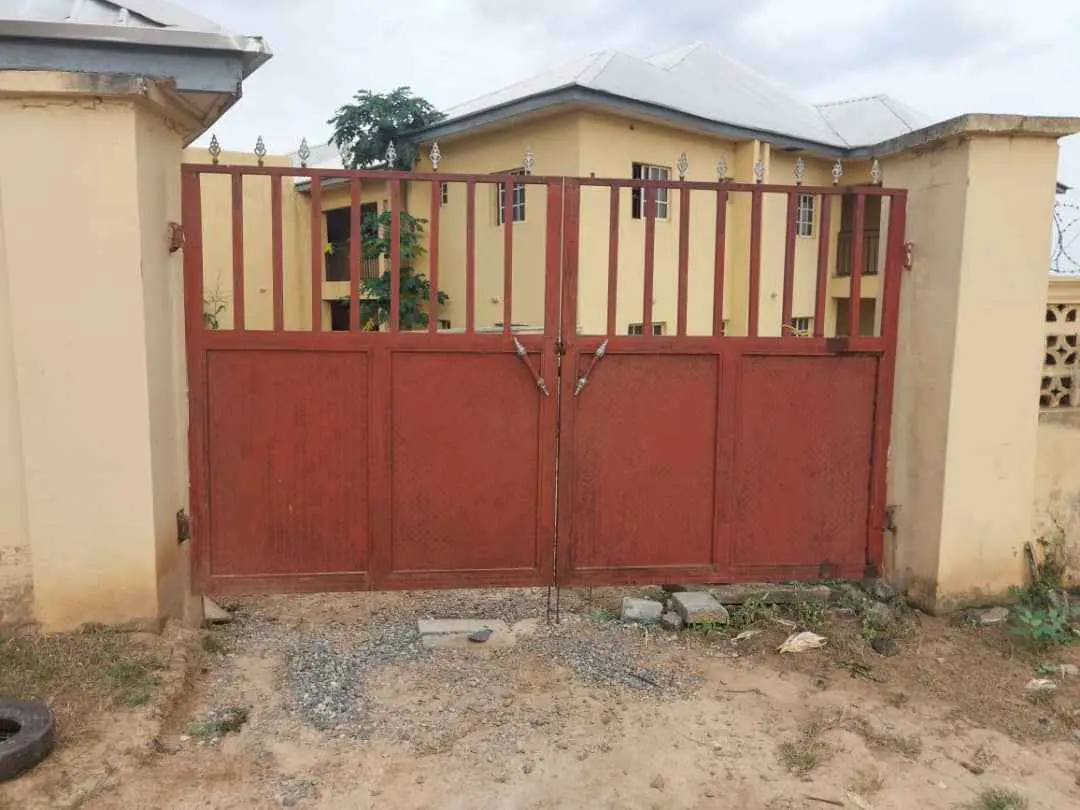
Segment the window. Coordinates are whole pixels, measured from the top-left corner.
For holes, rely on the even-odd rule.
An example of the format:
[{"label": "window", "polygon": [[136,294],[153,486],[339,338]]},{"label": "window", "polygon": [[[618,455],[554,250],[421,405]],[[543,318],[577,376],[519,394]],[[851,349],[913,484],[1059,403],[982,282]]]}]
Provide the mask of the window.
[{"label": "window", "polygon": [[[632,179],[658,180],[665,181],[670,180],[670,168],[640,163],[632,163]],[[656,210],[655,214],[657,219],[667,220],[669,216],[669,188],[657,188],[656,193]],[[645,206],[646,198],[645,189],[635,187],[632,191],[632,218],[637,219],[645,218]]]},{"label": "window", "polygon": [[814,231],[815,196],[811,194],[800,194],[797,201],[796,224],[796,234],[800,237],[813,237]]},{"label": "window", "polygon": [[[525,195],[525,184],[514,184],[513,188],[511,204],[512,222],[524,222],[526,210]],[[505,210],[505,185],[501,183],[496,186],[496,225],[503,225]],[[501,173],[502,174],[523,175],[524,171],[521,168]]]},{"label": "window", "polygon": [[813,317],[796,317],[792,319],[791,325],[796,335],[802,337],[812,336],[813,332]]},{"label": "window", "polygon": [[449,198],[449,183],[441,183],[441,205],[444,206],[448,204]]},{"label": "window", "polygon": [[[627,334],[630,335],[644,335],[644,325],[639,323],[640,324],[629,324]],[[666,323],[652,323],[652,334],[655,336],[663,336],[666,332]]]}]

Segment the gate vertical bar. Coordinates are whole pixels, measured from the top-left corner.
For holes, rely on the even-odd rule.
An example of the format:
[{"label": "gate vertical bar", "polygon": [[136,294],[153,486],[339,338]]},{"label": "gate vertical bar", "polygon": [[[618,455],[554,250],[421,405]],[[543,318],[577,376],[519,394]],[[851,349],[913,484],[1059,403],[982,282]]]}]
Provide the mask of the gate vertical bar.
[{"label": "gate vertical bar", "polygon": [[652,337],[653,302],[654,290],[655,243],[656,208],[658,191],[657,186],[651,186],[646,189],[645,198],[645,211],[646,215],[644,240],[644,272],[643,295],[643,325],[642,334],[646,337]]},{"label": "gate vertical bar", "polygon": [[714,289],[713,336],[716,340],[723,336],[724,329],[723,324],[726,248],[726,223],[728,199],[728,191],[719,188],[716,195],[716,212],[714,260]]},{"label": "gate vertical bar", "polygon": [[817,276],[815,292],[815,307],[813,336],[818,339],[825,335],[825,314],[828,289],[829,272],[831,212],[833,201],[832,195],[823,193],[820,197],[821,201],[821,214],[818,229],[818,251],[816,272]]},{"label": "gate vertical bar", "polygon": [[428,307],[428,331],[433,334],[438,331],[439,299],[439,244],[440,236],[439,232],[442,200],[442,182],[434,179],[431,183],[431,204],[428,235],[429,279],[430,285]]},{"label": "gate vertical bar", "polygon": [[790,337],[795,337],[793,329],[792,316],[795,260],[796,236],[797,194],[793,191],[787,194],[787,204],[783,274],[781,331],[781,338]]},{"label": "gate vertical bar", "polygon": [[894,392],[900,298],[905,249],[907,193],[901,190],[892,193],[889,197],[888,239],[884,272],[882,303],[882,335],[884,342],[884,351],[880,357],[875,398],[875,415],[870,495],[870,516],[868,530],[867,561],[877,575],[881,573],[884,557],[884,536],[887,493],[887,474],[888,454],[891,437],[891,422]]},{"label": "gate vertical bar", "polygon": [[751,192],[751,214],[749,260],[748,306],[747,321],[747,336],[756,338],[758,334],[761,265],[762,194],[759,188],[754,188]]},{"label": "gate vertical bar", "polygon": [[562,183],[562,272],[559,284],[561,292],[561,315],[558,334],[562,347],[562,357],[557,387],[558,395],[555,404],[557,409],[556,510],[556,555],[553,581],[556,588],[561,584],[563,571],[570,571],[572,566],[573,510],[571,499],[566,493],[573,478],[574,452],[574,421],[573,392],[577,377],[578,352],[576,345],[577,331],[581,184],[575,179],[567,178]]},{"label": "gate vertical bar", "polygon": [[860,334],[861,284],[863,269],[865,204],[866,198],[864,193],[858,190],[855,194],[853,225],[849,307],[849,325],[848,334],[850,338],[857,338]]},{"label": "gate vertical bar", "polygon": [[512,314],[513,258],[513,202],[514,184],[512,178],[507,178],[503,185],[503,199],[504,203],[502,216],[504,233],[503,290],[503,334],[509,334],[511,330]]},{"label": "gate vertical bar", "polygon": [[322,176],[316,173],[311,176],[310,190],[311,202],[310,224],[311,236],[311,251],[310,260],[311,332],[322,332],[322,285],[324,254],[323,239],[321,190]]},{"label": "gate vertical bar", "polygon": [[465,332],[470,335],[475,331],[476,263],[475,230],[476,208],[476,180],[471,178],[466,182],[466,232],[465,236],[466,304],[466,321]]},{"label": "gate vertical bar", "polygon": [[691,196],[690,188],[680,188],[678,265],[677,308],[677,336],[685,336],[687,332],[689,245],[690,210]]},{"label": "gate vertical bar", "polygon": [[238,171],[231,175],[232,248],[233,317],[233,328],[237,331],[244,331],[246,327],[245,305],[244,228],[243,205],[243,175]]},{"label": "gate vertical bar", "polygon": [[352,177],[350,181],[350,250],[349,261],[350,283],[350,294],[349,327],[351,331],[360,331],[361,327],[359,299],[360,271],[362,258],[362,245],[361,222],[362,198],[361,182],[358,177]]},{"label": "gate vertical bar", "polygon": [[620,189],[618,185],[613,185],[610,190],[610,214],[608,264],[608,277],[607,326],[606,333],[609,337],[615,334],[617,323],[618,258],[620,206]]},{"label": "gate vertical bar", "polygon": [[274,331],[284,331],[284,293],[282,199],[282,176],[276,175],[270,178],[271,186],[271,219],[272,241],[272,289],[273,327]]},{"label": "gate vertical bar", "polygon": [[190,470],[190,500],[195,581],[200,587],[208,581],[210,572],[208,480],[206,441],[207,433],[207,403],[203,308],[204,285],[203,246],[200,175],[195,170],[182,168],[181,183],[182,222],[185,238],[183,253],[186,346],[189,410],[188,443],[188,459]]},{"label": "gate vertical bar", "polygon": [[401,180],[393,179],[390,184],[390,198],[391,214],[390,237],[391,241],[390,250],[390,311],[389,326],[391,334],[398,332],[400,327],[400,301],[401,267],[400,237],[401,233]]}]

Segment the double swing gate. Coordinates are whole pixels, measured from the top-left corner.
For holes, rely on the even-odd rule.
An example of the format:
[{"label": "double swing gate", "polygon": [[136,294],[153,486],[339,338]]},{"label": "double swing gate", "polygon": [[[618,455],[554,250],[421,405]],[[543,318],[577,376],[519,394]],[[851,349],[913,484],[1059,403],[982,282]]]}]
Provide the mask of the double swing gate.
[{"label": "double swing gate", "polygon": [[[881,566],[887,453],[904,236],[905,192],[886,188],[370,171],[205,164],[182,167],[184,258],[189,389],[192,527],[198,583],[208,593],[773,580],[862,575]],[[385,320],[376,332],[365,326],[364,190],[385,194],[382,263],[391,279]],[[332,193],[348,207],[348,270],[332,324],[327,309],[326,213]],[[403,322],[402,267],[410,261],[430,279],[426,326]],[[422,264],[409,255],[407,207],[424,222]]]}]

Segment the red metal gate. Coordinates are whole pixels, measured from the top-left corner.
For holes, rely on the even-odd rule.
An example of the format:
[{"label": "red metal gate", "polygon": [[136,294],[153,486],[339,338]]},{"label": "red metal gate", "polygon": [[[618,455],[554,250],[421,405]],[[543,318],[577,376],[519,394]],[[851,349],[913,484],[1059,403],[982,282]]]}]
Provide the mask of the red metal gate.
[{"label": "red metal gate", "polygon": [[[568,180],[562,331],[566,353],[561,384],[558,574],[561,584],[755,581],[859,576],[882,565],[886,456],[889,439],[901,267],[904,261],[905,191],[875,187],[821,187],[599,179]],[[815,256],[813,331],[799,335],[793,317],[799,197],[822,214],[818,233],[827,234],[834,201],[849,200],[855,217],[849,255],[838,249],[836,267],[850,267],[847,322],[837,329],[855,337],[825,338],[831,253],[828,239],[820,239]],[[595,334],[582,333],[577,297],[579,286],[578,213],[583,189],[604,189],[610,196],[606,319]],[[629,336],[616,333],[620,258],[628,243],[620,238],[620,200],[630,192],[644,197],[642,315],[640,334]],[[745,335],[726,335],[724,302],[729,208],[741,196],[749,209],[748,282]],[[658,194],[678,198],[675,335],[654,334]],[[688,318],[692,195],[711,201],[714,218],[708,284],[713,293],[709,324],[689,335]],[[761,306],[764,209],[768,198],[782,199],[786,213],[779,221],[783,244],[782,296],[776,336],[762,337]],[[884,199],[890,201],[871,234],[887,233],[883,274],[865,252],[868,200],[882,214]],[[879,278],[875,324],[859,328],[864,268]]]},{"label": "red metal gate", "polygon": [[[855,575],[880,565],[885,467],[903,241],[903,191],[629,180],[353,171],[206,164],[183,166],[192,521],[198,583],[208,593],[721,580]],[[825,338],[830,240],[817,257],[813,336],[791,334],[798,195],[855,199],[849,301],[861,302],[865,201],[889,198],[887,251],[876,334],[867,337]],[[420,332],[401,329],[399,285],[392,283],[388,322],[380,332],[361,330],[361,202],[366,183],[387,184],[391,279],[401,273],[402,198],[408,188],[428,191],[429,324]],[[231,240],[227,260],[233,295],[231,328],[208,328],[203,307],[207,266],[203,206],[206,178],[223,175],[229,182]],[[324,321],[323,186],[346,186],[351,207],[347,329],[327,332]],[[583,187],[609,194],[606,327],[592,328],[579,318]],[[542,256],[528,255],[543,276],[543,324],[521,332],[514,322],[515,202],[518,187],[545,211]],[[297,329],[286,310],[287,252],[295,253],[296,235],[287,236],[282,187],[298,178],[310,179],[308,320]],[[675,335],[653,335],[657,197],[677,194],[679,215]],[[464,188],[462,259],[466,306],[461,330],[438,327],[440,266],[449,262],[441,209],[445,183]],[[746,336],[724,335],[724,301],[729,201],[739,194],[750,200]],[[761,337],[758,306],[762,287],[763,201],[778,194],[785,199],[782,321],[779,336]],[[501,203],[501,323],[478,322],[478,189]],[[710,266],[714,306],[706,334],[689,326],[692,194],[715,199]],[[253,247],[245,236],[245,183],[265,183],[268,199],[270,320],[258,328],[251,323]],[[641,334],[616,335],[620,257],[640,247],[644,267]],[[619,197],[635,193],[645,240],[634,247],[620,241]],[[853,305],[846,320],[849,334],[858,336],[860,305]],[[829,204],[821,203],[820,233],[829,234]]]}]

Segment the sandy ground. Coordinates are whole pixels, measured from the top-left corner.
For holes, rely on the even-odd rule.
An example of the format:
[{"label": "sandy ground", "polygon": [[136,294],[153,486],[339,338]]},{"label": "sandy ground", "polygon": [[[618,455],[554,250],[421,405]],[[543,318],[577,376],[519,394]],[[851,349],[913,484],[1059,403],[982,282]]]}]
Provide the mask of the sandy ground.
[{"label": "sandy ground", "polygon": [[[978,628],[921,616],[888,659],[870,651],[853,618],[826,617],[820,631],[831,638],[825,649],[781,657],[774,649],[791,628],[769,619],[757,623],[758,635],[736,642],[721,633],[668,632],[618,624],[609,617],[621,591],[564,594],[559,627],[541,624],[534,634],[509,650],[423,651],[404,634],[349,652],[386,627],[403,627],[417,616],[480,616],[513,620],[545,614],[544,592],[506,591],[432,594],[359,594],[247,599],[230,603],[239,620],[216,633],[188,691],[155,740],[135,740],[122,718],[64,746],[34,773],[0,788],[10,807],[151,808],[430,808],[438,810],[496,808],[857,808],[973,808],[981,792],[993,788],[1014,790],[1037,809],[1080,807],[1079,678],[1074,678],[1045,700],[1027,700],[1023,686],[1033,675],[1033,658],[1016,653],[1003,628]],[[207,742],[194,728],[209,711],[243,706],[249,719],[238,731]],[[1053,662],[1080,662],[1072,649],[1054,656]],[[325,655],[327,671],[307,665]],[[364,682],[344,688],[337,677]]]}]

